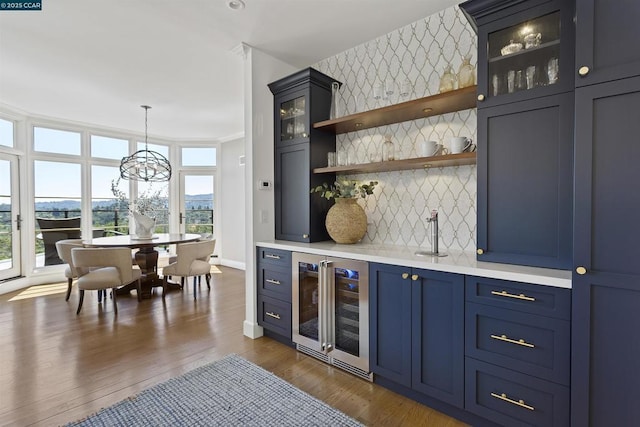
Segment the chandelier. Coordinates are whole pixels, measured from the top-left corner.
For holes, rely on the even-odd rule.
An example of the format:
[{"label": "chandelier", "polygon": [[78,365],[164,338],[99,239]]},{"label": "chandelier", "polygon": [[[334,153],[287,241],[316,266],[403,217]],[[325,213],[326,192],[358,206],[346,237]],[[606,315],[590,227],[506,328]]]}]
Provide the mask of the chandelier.
[{"label": "chandelier", "polygon": [[148,137],[147,133],[148,123],[147,121],[148,111],[151,107],[147,105],[140,105],[145,111],[145,149],[136,151],[135,153],[127,157],[122,158],[120,166],[120,172],[121,178],[125,179],[150,182],[156,182],[169,181],[172,173],[171,166],[168,160],[161,154],[157,152],[148,150]]}]

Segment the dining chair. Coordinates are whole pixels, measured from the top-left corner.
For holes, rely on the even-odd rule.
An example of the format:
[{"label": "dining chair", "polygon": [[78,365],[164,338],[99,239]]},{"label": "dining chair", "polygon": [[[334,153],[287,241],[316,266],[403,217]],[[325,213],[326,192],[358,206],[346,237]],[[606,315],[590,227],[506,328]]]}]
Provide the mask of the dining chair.
[{"label": "dining chair", "polygon": [[117,287],[137,281],[137,293],[138,301],[141,301],[141,272],[139,268],[131,266],[131,249],[122,247],[113,248],[72,248],[72,260],[78,274],[77,284],[80,294],[77,315],[81,311],[85,290],[102,290],[111,289],[114,309],[114,313],[117,314]]},{"label": "dining chair", "polygon": [[81,221],[81,217],[74,217],[70,218],[62,218],[58,219],[52,218],[36,218],[40,232],[38,235],[42,240],[45,249],[44,266],[62,264],[65,263],[58,255],[55,243],[60,240],[73,239],[81,238],[81,233],[80,229]]},{"label": "dining chair", "polygon": [[163,268],[163,298],[165,297],[168,287],[168,276],[179,276],[183,279],[182,283],[184,287],[184,278],[193,277],[194,299],[197,299],[196,290],[196,277],[204,275],[207,283],[207,288],[210,289],[211,272],[210,258],[215,248],[216,240],[204,240],[200,241],[178,244],[176,247],[176,255],[175,262],[173,262]]},{"label": "dining chair", "polygon": [[73,263],[71,254],[72,248],[83,248],[82,239],[64,239],[56,242],[55,245],[58,256],[67,266],[64,273],[68,281],[68,286],[66,294],[65,301],[68,301],[71,293],[73,280],[78,278],[78,274]]}]

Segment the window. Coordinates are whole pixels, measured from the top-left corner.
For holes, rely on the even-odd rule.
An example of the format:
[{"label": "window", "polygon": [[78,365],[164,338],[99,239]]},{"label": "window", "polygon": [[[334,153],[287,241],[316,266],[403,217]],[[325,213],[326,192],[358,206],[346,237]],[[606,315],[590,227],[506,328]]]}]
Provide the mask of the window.
[{"label": "window", "polygon": [[120,201],[112,191],[112,185],[116,185],[128,202],[128,188],[127,181],[123,181],[119,180],[119,168],[112,166],[103,166],[93,165],[91,168],[92,182],[91,180],[92,196],[92,217],[93,237],[98,237],[119,234],[128,234],[128,223],[129,217],[126,205]]},{"label": "window", "polygon": [[81,164],[35,160],[34,165],[34,196],[36,227],[36,267],[63,263],[57,256],[55,245],[56,240],[72,238],[80,238],[81,194]]},{"label": "window", "polygon": [[156,226],[155,231],[158,233],[169,233],[169,211],[168,188],[168,183],[164,182],[150,182],[138,181],[137,201],[139,202],[143,199],[148,199],[153,212],[147,214],[156,218]]},{"label": "window", "polygon": [[216,147],[184,147],[181,152],[182,154],[181,158],[182,166],[203,166],[207,167],[216,166]]},{"label": "window", "polygon": [[129,146],[127,140],[101,136],[91,135],[91,156],[95,158],[100,158],[121,160],[124,157],[129,156]]},{"label": "window", "polygon": [[34,150],[38,151],[61,154],[76,155],[81,155],[81,137],[80,133],[76,132],[65,131],[38,127],[34,127]]},{"label": "window", "polygon": [[10,147],[14,147],[14,126],[13,122],[4,119],[0,119],[0,145]]}]

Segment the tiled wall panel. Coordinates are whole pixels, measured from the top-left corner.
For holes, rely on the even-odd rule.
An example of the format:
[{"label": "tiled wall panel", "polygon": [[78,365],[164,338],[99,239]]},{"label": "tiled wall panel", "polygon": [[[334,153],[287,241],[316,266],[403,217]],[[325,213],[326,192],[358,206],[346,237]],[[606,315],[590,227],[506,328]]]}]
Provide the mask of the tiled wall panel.
[{"label": "tiled wall panel", "polygon": [[[339,112],[344,115],[431,95],[438,93],[441,74],[449,63],[456,73],[465,55],[471,55],[471,63],[476,66],[477,37],[458,8],[452,7],[381,37],[319,62],[315,68],[343,82],[339,95]],[[417,170],[340,176],[341,179],[378,180],[381,184],[366,201],[360,200],[368,214],[369,226],[364,241],[373,243],[418,246],[430,249],[429,224],[425,221],[433,208],[439,211],[440,250],[476,250],[476,165]],[[347,151],[355,163],[366,163],[380,157],[384,134],[390,134],[395,145],[396,159],[418,157],[416,146],[421,140],[436,140],[448,147],[450,138],[454,136],[467,136],[476,139],[476,109],[453,113],[341,135],[337,137],[337,149]],[[389,79],[395,82],[394,93],[384,99],[374,100],[373,88]],[[406,78],[412,84],[411,93],[403,97],[398,93],[401,84]]]}]

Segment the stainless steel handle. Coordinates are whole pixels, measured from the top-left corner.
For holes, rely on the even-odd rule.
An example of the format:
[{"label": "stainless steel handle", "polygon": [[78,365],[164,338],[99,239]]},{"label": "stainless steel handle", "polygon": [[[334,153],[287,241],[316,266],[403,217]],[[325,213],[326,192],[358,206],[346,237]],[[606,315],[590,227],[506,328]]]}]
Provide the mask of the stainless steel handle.
[{"label": "stainless steel handle", "polygon": [[529,410],[533,411],[536,409],[532,406],[528,405],[522,400],[521,399],[516,401],[516,400],[510,398],[504,393],[499,394],[491,392],[491,396],[500,400],[502,400],[512,404]]},{"label": "stainless steel handle", "polygon": [[271,312],[266,312],[265,314],[270,317],[280,320],[281,318],[282,317],[278,314]]},{"label": "stainless steel handle", "polygon": [[505,289],[501,291],[491,291],[491,294],[494,295],[504,297],[530,301],[532,302],[536,300],[534,297],[529,297],[523,294],[518,294],[520,295],[508,293]]},{"label": "stainless steel handle", "polygon": [[489,336],[493,339],[494,339],[514,344],[530,348],[535,348],[535,344],[528,343],[524,340],[522,339],[516,340],[509,338],[505,335],[493,335],[493,334]]},{"label": "stainless steel handle", "polygon": [[320,347],[323,352],[326,351],[327,345],[325,326],[326,319],[325,308],[326,290],[323,285],[326,272],[326,266],[325,261],[320,261],[318,264],[318,305],[318,340]]},{"label": "stainless steel handle", "polygon": [[265,253],[265,258],[276,259],[278,260],[282,258],[278,255],[271,254],[267,253],[266,255]]},{"label": "stainless steel handle", "polygon": [[281,282],[278,280],[270,279],[266,279],[265,282],[276,285],[281,285]]}]

